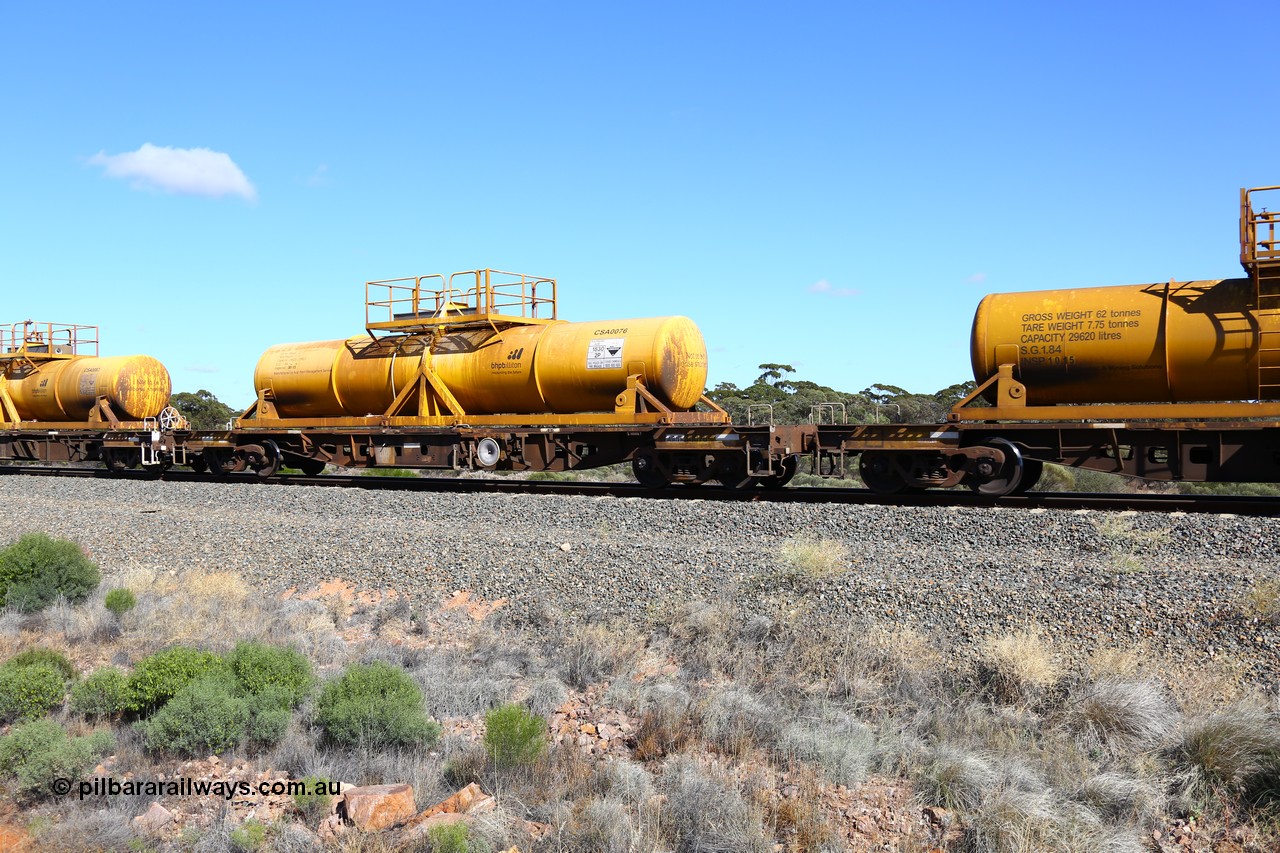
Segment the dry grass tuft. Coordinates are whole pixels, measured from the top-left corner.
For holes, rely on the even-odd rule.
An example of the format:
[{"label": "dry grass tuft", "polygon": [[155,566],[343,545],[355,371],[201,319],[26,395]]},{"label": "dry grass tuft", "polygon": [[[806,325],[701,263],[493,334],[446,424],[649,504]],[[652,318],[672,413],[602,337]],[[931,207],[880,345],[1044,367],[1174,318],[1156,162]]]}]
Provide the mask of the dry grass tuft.
[{"label": "dry grass tuft", "polygon": [[820,770],[823,775],[834,783],[852,786],[860,782],[870,767],[875,748],[875,738],[870,728],[844,714],[830,713],[817,720],[800,720],[785,726],[779,741],[778,752],[797,761],[807,762]]},{"label": "dry grass tuft", "polygon": [[260,597],[253,595],[242,577],[232,572],[207,572],[195,569],[184,571],[155,571],[135,572],[126,578],[124,586],[138,597],[139,604],[131,613],[129,629],[123,639],[133,652],[146,653],[169,645],[182,644],[225,650],[241,639],[257,639],[265,621]]},{"label": "dry grass tuft", "polygon": [[1009,788],[996,791],[984,799],[972,816],[970,829],[973,853],[1041,853],[1052,848],[1050,843],[1059,839],[1052,799],[1048,793]]},{"label": "dry grass tuft", "polygon": [[121,622],[104,607],[106,590],[101,586],[85,602],[77,606],[60,597],[41,614],[46,632],[61,633],[68,643],[75,645],[104,645],[121,635]]},{"label": "dry grass tuft", "polygon": [[726,755],[741,755],[752,747],[773,745],[781,731],[785,710],[776,703],[770,703],[746,690],[734,687],[715,694],[707,704],[702,715],[704,736]]},{"label": "dry grass tuft", "polygon": [[925,765],[917,780],[920,796],[928,805],[939,805],[956,812],[969,813],[975,811],[999,782],[999,775],[990,760],[980,754],[964,751],[953,746],[946,745],[937,747],[930,752]]},{"label": "dry grass tuft", "polygon": [[1240,702],[1254,693],[1245,676],[1246,665],[1242,660],[1225,656],[1220,656],[1207,663],[1184,662],[1182,666],[1175,668],[1173,664],[1166,665],[1165,670],[1170,673],[1168,679],[1174,686],[1174,699],[1184,714],[1190,716],[1205,716],[1218,712],[1224,706]]},{"label": "dry grass tuft", "polygon": [[773,846],[766,838],[759,810],[751,806],[743,796],[736,782],[711,768],[705,768],[689,756],[678,756],[668,760],[662,771],[661,786],[667,798],[663,806],[664,825],[679,850],[703,853],[767,853]]},{"label": "dry grass tuft", "polygon": [[812,627],[801,622],[788,627],[793,631],[785,659],[787,669],[801,679],[822,684],[831,698],[848,702],[861,712],[886,713],[903,704],[912,704],[936,686],[948,664],[947,659],[927,636],[909,627],[876,625],[851,625],[835,631]]},{"label": "dry grass tuft", "polygon": [[1069,697],[1065,707],[1067,725],[1071,730],[1089,737],[1114,752],[1124,752],[1149,749],[1162,743],[1173,731],[1177,721],[1177,712],[1159,684],[1152,681],[1128,681],[1116,679],[1103,679],[1078,689]]},{"label": "dry grass tuft", "polygon": [[1059,683],[1062,673],[1057,657],[1048,640],[1039,629],[1032,627],[1022,631],[1004,634],[987,640],[981,645],[978,655],[978,678],[996,700],[1012,704],[1033,704]]},{"label": "dry grass tuft", "polygon": [[1185,810],[1212,812],[1235,803],[1256,805],[1280,803],[1280,716],[1257,707],[1239,705],[1226,710],[1194,719],[1185,725],[1180,739],[1169,752],[1168,757],[1176,775],[1175,787],[1178,804]]},{"label": "dry grass tuft", "polygon": [[253,591],[243,577],[233,572],[210,572],[194,569],[183,571],[149,571],[132,573],[123,584],[138,597],[138,605],[122,619],[121,647],[136,657],[175,644],[185,644],[220,652],[228,650],[238,641],[254,641],[297,648],[323,668],[343,662],[348,650],[327,607],[318,601],[265,597]]},{"label": "dry grass tuft", "polygon": [[1160,789],[1155,785],[1141,779],[1113,772],[1104,772],[1090,777],[1082,783],[1076,797],[1101,815],[1105,819],[1114,823],[1130,823],[1149,825],[1157,820],[1164,806],[1164,797]]},{"label": "dry grass tuft", "polygon": [[1241,604],[1241,611],[1246,616],[1269,624],[1280,625],[1280,574],[1260,579],[1245,596]]},{"label": "dry grass tuft", "polygon": [[740,656],[732,654],[733,644],[732,637],[738,633],[735,624],[736,614],[723,605],[700,601],[690,601],[678,605],[670,615],[667,626],[674,652],[681,658],[684,668],[691,677],[697,678],[731,670],[740,662]]},{"label": "dry grass tuft", "polygon": [[1143,571],[1147,568],[1139,556],[1139,552],[1149,549],[1168,538],[1169,529],[1143,530],[1134,526],[1135,516],[1124,513],[1107,513],[1093,523],[1099,537],[1100,549],[1111,553],[1113,569],[1124,574]]},{"label": "dry grass tuft", "polygon": [[548,717],[563,704],[568,694],[564,685],[557,678],[547,675],[541,675],[525,681],[523,693],[519,698],[533,713],[544,717]]},{"label": "dry grass tuft", "polygon": [[850,570],[849,549],[844,543],[836,540],[820,539],[805,534],[788,540],[781,545],[778,556],[779,562],[786,574],[819,579],[829,578],[843,574]]},{"label": "dry grass tuft", "polygon": [[1156,653],[1144,644],[1140,643],[1131,646],[1123,647],[1108,644],[1094,649],[1089,655],[1081,670],[1086,678],[1096,680],[1111,678],[1129,680],[1137,678],[1149,669]]},{"label": "dry grass tuft", "polygon": [[766,824],[771,827],[773,836],[786,845],[786,849],[817,852],[845,848],[821,808],[822,787],[811,771],[801,768],[793,770],[789,780],[795,789],[781,795],[771,791],[761,792]]},{"label": "dry grass tuft", "polygon": [[102,809],[99,803],[85,804],[73,809],[59,820],[47,826],[39,827],[35,834],[36,848],[44,853],[88,853],[105,850],[127,850],[135,836],[132,818],[146,809],[150,803],[127,797],[112,797]]},{"label": "dry grass tuft", "polygon": [[1104,546],[1115,553],[1160,543],[1166,539],[1171,531],[1167,527],[1153,530],[1145,530],[1134,527],[1137,514],[1107,513],[1093,522],[1095,528]]},{"label": "dry grass tuft", "polygon": [[640,761],[647,761],[662,758],[681,750],[693,740],[697,727],[692,716],[692,700],[684,690],[673,684],[655,684],[645,689],[634,703],[634,708],[641,716],[636,728],[636,746],[633,753]]},{"label": "dry grass tuft", "polygon": [[638,656],[641,643],[633,633],[599,625],[589,625],[572,631],[558,654],[563,663],[567,683],[580,689],[604,680],[610,680]]},{"label": "dry grass tuft", "polygon": [[647,809],[636,809],[610,796],[589,798],[576,804],[562,829],[564,850],[589,850],[595,853],[637,853],[641,851],[661,849],[660,840],[657,834],[658,823]]}]

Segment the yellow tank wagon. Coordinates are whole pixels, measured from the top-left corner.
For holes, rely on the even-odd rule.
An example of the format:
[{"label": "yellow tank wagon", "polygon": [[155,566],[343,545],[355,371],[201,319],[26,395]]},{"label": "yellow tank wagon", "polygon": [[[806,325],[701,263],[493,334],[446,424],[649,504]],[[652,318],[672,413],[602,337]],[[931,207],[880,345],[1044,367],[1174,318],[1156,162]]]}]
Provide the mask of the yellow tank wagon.
[{"label": "yellow tank wagon", "polygon": [[[1254,194],[1276,192],[1280,186],[1241,191],[1240,261],[1249,277],[988,295],[979,305],[972,329],[970,356],[978,391],[954,410],[953,421],[972,417],[1030,420],[1053,418],[1181,418],[1202,419],[1280,417],[1280,242],[1274,234],[1280,215],[1254,208]],[[968,410],[964,407],[980,396],[996,409]]]},{"label": "yellow tank wagon", "polygon": [[979,305],[972,325],[971,360],[977,388],[950,411],[946,425],[820,425],[815,438],[796,438],[813,457],[815,470],[837,470],[854,455],[865,484],[879,492],[966,485],[983,496],[998,497],[1027,490],[1036,483],[1046,462],[1152,479],[1227,482],[1280,482],[1280,240],[1275,232],[1280,216],[1257,202],[1270,193],[1273,205],[1280,186],[1240,191],[1240,258],[1246,277],[988,295]]},{"label": "yellow tank wagon", "polygon": [[[260,358],[253,377],[257,400],[236,422],[238,436],[253,439],[238,446],[237,456],[262,473],[286,463],[310,472],[334,465],[558,471],[632,461],[636,475],[648,483],[722,481],[741,485],[755,482],[743,439],[729,428],[729,415],[704,396],[708,349],[695,323],[682,315],[570,323],[558,318],[554,279],[484,269],[366,283],[365,333],[340,340],[283,344],[271,347]],[[228,461],[213,453],[208,465],[226,469]]]},{"label": "yellow tank wagon", "polygon": [[27,321],[0,328],[0,461],[101,462],[116,472],[140,465],[159,472],[173,464],[188,464],[184,432],[188,424],[169,404],[171,377],[162,363],[149,355],[99,356],[97,326]]},{"label": "yellow tank wagon", "polygon": [[[1129,403],[1174,403],[1216,401],[1269,400],[1280,399],[1280,387],[1267,369],[1280,367],[1279,354],[1267,344],[1280,345],[1280,309],[1258,305],[1254,281],[1241,278],[989,295],[981,302],[976,313],[970,345],[974,375],[982,382],[996,374],[1001,364],[1016,365],[1016,377],[1026,388],[1026,405]],[[990,401],[996,401],[995,389],[988,389]]]},{"label": "yellow tank wagon", "polygon": [[171,391],[170,375],[162,363],[148,355],[97,357],[97,327],[27,321],[11,325],[5,332],[0,357],[4,377],[0,385],[0,405],[3,409],[1,423],[19,425],[24,422],[37,422],[42,425],[65,423],[140,421],[159,417],[168,404]]},{"label": "yellow tank wagon", "polygon": [[497,332],[488,328],[449,330],[435,337],[413,334],[376,338],[366,334],[342,340],[277,345],[264,352],[254,374],[255,389],[271,399],[280,418],[329,418],[379,415],[388,412],[401,390],[411,386],[426,367],[448,391],[460,415],[615,413],[618,395],[625,391],[632,376],[669,410],[687,412],[700,401],[707,376],[706,346],[696,324],[683,316],[580,323],[521,324]]}]

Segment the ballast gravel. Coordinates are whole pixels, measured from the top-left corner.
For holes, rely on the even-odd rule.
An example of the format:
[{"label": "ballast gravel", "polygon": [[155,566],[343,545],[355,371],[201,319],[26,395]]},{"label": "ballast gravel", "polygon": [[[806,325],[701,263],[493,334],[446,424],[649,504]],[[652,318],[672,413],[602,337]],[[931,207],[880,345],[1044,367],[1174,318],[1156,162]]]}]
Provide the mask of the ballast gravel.
[{"label": "ballast gravel", "polygon": [[[0,476],[0,543],[34,530],[74,539],[100,564],[108,580],[139,570],[235,570],[271,594],[337,577],[363,588],[396,590],[429,607],[461,589],[483,599],[508,599],[503,618],[535,626],[548,607],[583,619],[643,619],[689,599],[731,603],[744,612],[805,618],[835,629],[878,623],[908,626],[960,648],[1033,622],[1067,651],[1141,644],[1159,654],[1200,665],[1242,667],[1250,681],[1273,685],[1280,672],[1280,627],[1250,612],[1247,599],[1258,582],[1276,578],[1280,519],[1215,515],[932,507],[865,506],[594,497],[400,492],[240,483],[198,484]],[[842,544],[847,556],[840,570],[825,577],[783,567],[783,544],[797,537]]]}]

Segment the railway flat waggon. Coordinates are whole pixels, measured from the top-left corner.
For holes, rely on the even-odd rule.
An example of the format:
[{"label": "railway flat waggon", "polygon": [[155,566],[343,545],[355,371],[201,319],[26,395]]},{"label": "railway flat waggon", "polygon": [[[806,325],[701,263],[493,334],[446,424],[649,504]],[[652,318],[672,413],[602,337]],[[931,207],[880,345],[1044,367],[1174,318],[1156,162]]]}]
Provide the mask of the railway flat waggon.
[{"label": "railway flat waggon", "polygon": [[157,359],[146,355],[99,357],[99,329],[94,326],[26,320],[9,325],[0,332],[0,459],[63,462],[99,461],[116,471],[138,464],[160,465],[182,457],[183,448],[174,431],[186,426],[180,414],[168,405],[171,390],[170,375]]},{"label": "railway flat waggon", "polygon": [[1280,242],[1274,233],[1280,214],[1258,207],[1257,200],[1280,189],[1266,186],[1240,193],[1240,261],[1246,274],[1242,278],[990,295],[978,306],[972,330],[971,360],[977,388],[939,425],[826,425],[795,437],[819,469],[836,470],[854,456],[864,483],[880,493],[962,484],[991,497],[1028,490],[1039,478],[1047,462],[1150,479],[1231,482],[1280,482]]},{"label": "railway flat waggon", "polygon": [[[342,340],[277,345],[264,352],[254,373],[256,401],[235,423],[236,449],[208,448],[206,463],[225,470],[244,460],[264,474],[284,464],[315,472],[328,465],[457,469],[562,471],[632,461],[638,478],[647,483],[745,480],[745,453],[730,430],[728,414],[703,395],[707,373],[706,345],[695,323],[682,316],[569,323],[557,317],[556,281],[548,278],[484,269],[366,283],[365,333]],[[697,451],[680,453],[677,444]]]},{"label": "railway flat waggon", "polygon": [[163,365],[148,356],[98,357],[96,327],[25,322],[10,326],[0,351],[0,460],[98,462],[115,471],[140,465],[156,472],[175,464],[222,473],[251,471],[269,477],[286,465],[316,474],[327,466],[464,470],[564,471],[630,462],[637,481],[650,487],[717,481],[736,489],[785,486],[803,466],[818,476],[843,476],[854,466],[869,489],[885,494],[928,488],[967,487],[987,499],[1025,491],[1035,485],[1048,462],[1158,480],[1280,482],[1280,242],[1274,233],[1280,217],[1257,203],[1280,186],[1240,191],[1240,261],[1246,275],[1238,278],[990,295],[977,308],[970,342],[975,389],[938,424],[849,424],[840,403],[816,406],[808,424],[781,425],[764,409],[736,424],[706,395],[707,349],[697,326],[685,316],[577,322],[559,319],[555,279],[487,269],[366,282],[364,332],[344,339],[270,346],[254,370],[254,403],[222,430],[193,430],[167,402],[171,385]]}]

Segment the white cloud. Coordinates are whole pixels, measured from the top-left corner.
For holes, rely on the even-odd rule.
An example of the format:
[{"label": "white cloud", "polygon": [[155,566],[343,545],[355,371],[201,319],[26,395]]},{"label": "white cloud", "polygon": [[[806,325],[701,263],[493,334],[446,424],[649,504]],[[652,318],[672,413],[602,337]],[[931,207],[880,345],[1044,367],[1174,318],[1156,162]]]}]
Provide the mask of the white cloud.
[{"label": "white cloud", "polygon": [[306,179],[306,184],[313,187],[318,187],[328,185],[328,172],[329,168],[327,164],[321,163],[317,167]]},{"label": "white cloud", "polygon": [[847,297],[859,295],[861,291],[855,288],[834,287],[827,279],[822,279],[809,286],[806,291],[813,294],[826,294],[838,297]]},{"label": "white cloud", "polygon": [[968,276],[966,280],[969,283],[977,284],[985,282],[987,278],[987,273],[983,272],[979,272]]},{"label": "white cloud", "polygon": [[100,152],[89,159],[90,164],[103,166],[106,177],[131,179],[134,189],[155,189],[178,194],[217,197],[231,195],[254,201],[257,197],[257,190],[228,154],[205,148],[186,149],[156,146],[146,142],[136,151],[112,155]]}]

